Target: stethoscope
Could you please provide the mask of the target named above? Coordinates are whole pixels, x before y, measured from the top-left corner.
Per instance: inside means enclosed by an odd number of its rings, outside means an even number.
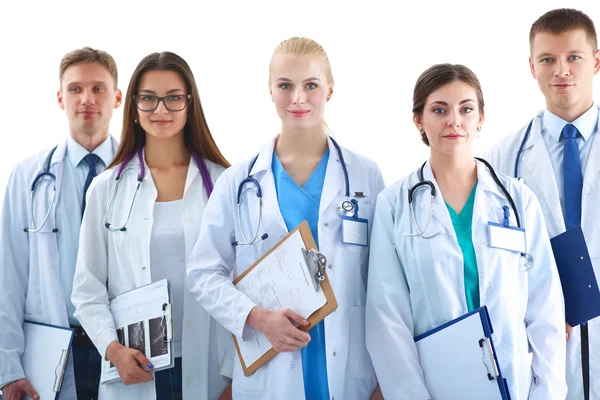
[[[532,128],[533,120],[529,123],[529,124],[527,128],[516,156],[515,164],[514,169],[514,177],[518,179],[518,167],[520,160],[522,152],[527,141],[529,135]]]
[[[262,190],[258,181],[251,176],[251,172],[257,160],[259,155],[257,155],[250,164],[247,177],[239,183],[237,194],[237,217],[239,229],[242,236],[243,240],[234,240],[231,242],[232,246],[249,245],[253,245],[268,238],[268,234],[265,233],[259,236],[259,231],[262,220]],[[255,190],[258,201],[258,223],[250,240],[246,236],[242,227],[241,215],[242,213],[242,197],[247,190]],[[329,137],[335,147],[338,154],[344,175],[345,183],[345,199],[338,204],[338,214],[342,216],[354,216],[357,209],[357,201],[354,199],[350,200],[350,189],[348,172],[341,148],[337,142],[331,137]]]
[[[141,146],[138,150],[131,153],[127,156],[119,168],[116,175],[107,210],[104,216],[103,223],[104,227],[109,231],[126,231],[127,225],[129,222],[134,205],[136,197],[142,182],[145,176],[145,167],[143,159],[143,149]],[[109,221],[108,217],[110,213],[119,187],[122,181],[121,177],[129,171],[136,171],[136,167],[127,166],[136,153],[138,158],[140,167],[137,173],[137,183],[129,208],[125,222],[120,226],[114,226]],[[209,198],[213,189],[213,184],[206,166],[203,160],[194,153],[192,151],[191,155],[199,169],[201,175]]]
[[[443,232],[442,230],[431,235],[424,235],[432,218],[434,202],[435,202],[436,190],[434,184],[430,181],[424,179],[424,168],[427,162],[424,162],[419,171],[419,182],[409,189],[408,194],[409,206],[413,223],[417,231],[417,234],[407,234],[407,236],[414,237],[418,236],[427,239],[434,237]],[[420,188],[429,188],[431,195],[431,200],[428,219],[425,228],[421,230],[416,220],[413,203],[414,192]],[[517,209],[514,201],[512,197],[500,180],[491,165],[485,160],[476,156],[475,159],[483,163],[489,170],[495,182],[499,187],[507,198],[514,213],[518,228],[521,228],[520,216]],[[532,255],[525,253],[521,253],[521,258],[520,262],[521,266],[531,268],[533,260]],[[506,209],[505,211],[505,219],[506,217]]]
[[[31,187],[30,200],[30,208],[29,213],[32,224],[32,228],[26,227],[24,228],[24,232],[31,233],[55,233],[59,231],[56,227],[50,230],[42,231],[48,219],[56,200],[56,177],[53,173],[49,172],[53,155],[58,147],[56,145],[49,153],[45,165],[44,170],[37,175],[34,179]],[[53,187],[53,192],[51,201],[46,214],[40,226],[38,228],[35,221],[34,208],[34,201],[36,196],[38,183],[45,179],[50,180]]]

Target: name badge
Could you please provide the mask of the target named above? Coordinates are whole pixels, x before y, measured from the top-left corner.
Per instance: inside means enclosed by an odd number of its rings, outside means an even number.
[[[342,216],[342,239],[343,243],[353,244],[363,246],[368,246],[368,220],[356,217]]]
[[[526,232],[524,228],[513,227],[493,222],[488,222],[489,242],[490,247],[502,249],[522,253],[526,253],[527,249],[526,244]]]

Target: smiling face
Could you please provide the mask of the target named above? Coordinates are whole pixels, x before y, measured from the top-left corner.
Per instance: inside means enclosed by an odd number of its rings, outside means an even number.
[[[322,125],[325,106],[326,102],[330,99],[333,92],[333,83],[328,81],[326,63],[322,56],[283,53],[274,55],[271,62],[270,81],[270,92],[276,107],[277,112],[281,120],[284,129],[309,129]]]
[[[157,139],[168,139],[178,135],[183,136],[183,132],[187,119],[187,92],[184,80],[177,72],[168,70],[152,70],[144,73],[140,79],[136,95],[137,101],[137,113],[139,123],[147,134]],[[156,104],[156,100],[159,103],[153,111],[141,111],[144,110],[151,110]],[[165,97],[163,101],[158,101],[158,97]],[[171,111],[182,108],[180,111]],[[167,109],[167,104],[171,110]]]
[[[548,110],[566,120],[571,121],[585,112],[593,103],[593,77],[600,69],[600,51],[595,50],[584,29],[575,29],[557,35],[546,32],[538,32],[532,41],[531,54],[529,61],[532,75],[537,81],[541,91],[545,97]]]
[[[476,90],[469,84],[460,80],[455,80],[440,87],[428,95],[422,115],[414,115],[414,121],[417,129],[425,133],[432,151],[443,153],[447,155],[451,155],[468,153],[470,155],[472,151],[472,142],[483,122],[484,118],[479,109]]]

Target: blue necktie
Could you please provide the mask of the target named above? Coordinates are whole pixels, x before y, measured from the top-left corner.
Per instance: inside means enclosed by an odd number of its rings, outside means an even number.
[[[84,187],[82,205],[82,217],[85,210],[86,204],[86,194],[89,187],[94,177],[97,175],[96,170],[96,165],[100,159],[96,154],[91,153],[84,156],[84,161],[88,164],[89,168]]]
[[[583,182],[579,149],[576,141],[576,137],[579,132],[575,126],[571,124],[567,124],[562,131],[564,139],[564,162],[563,166],[564,190],[565,215],[566,230],[581,225],[582,193]]]

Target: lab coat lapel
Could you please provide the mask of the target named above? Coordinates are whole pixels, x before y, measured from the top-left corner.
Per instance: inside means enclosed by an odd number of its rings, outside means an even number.
[[[493,178],[492,173],[483,163],[477,161],[477,178],[478,182],[474,200],[472,222],[472,227],[487,226],[487,222],[501,222],[496,220],[496,216],[492,210],[496,209],[502,212],[502,206],[498,204],[498,200],[510,207],[509,202],[500,188]]]
[[[251,174],[260,184],[262,192],[262,203],[263,227],[258,230],[261,232],[265,229],[269,229],[268,225],[274,223],[280,227],[284,232],[288,232],[287,227],[282,217],[278,201],[272,169],[271,167],[275,142],[276,138],[274,138],[264,145],[261,150],[252,169]],[[254,208],[249,211],[255,213]],[[258,215],[255,219],[258,220]]]
[[[541,133],[541,115],[535,118],[528,141],[523,150],[519,167],[519,172],[524,179],[526,184],[536,193],[541,193],[541,198],[537,198],[544,207],[551,211],[547,214],[555,216],[549,220],[546,218],[546,223],[550,232],[564,232],[565,228],[564,220],[557,187],[551,162],[546,146]]]
[[[327,165],[326,173],[322,190],[319,212],[319,216],[322,216],[325,211],[336,198],[341,191],[345,191],[345,178],[341,160],[337,151],[330,138],[328,138],[329,154],[329,159]],[[345,158],[347,168],[349,168],[347,155]]]
[[[593,142],[590,151],[586,168],[584,172],[583,179],[583,202],[582,209],[585,209],[585,202],[586,198],[585,194],[590,194],[593,189],[594,183],[600,171],[600,140],[596,137]],[[599,119],[596,126],[596,136],[598,136],[600,128],[600,112],[599,115]]]
[[[421,188],[414,192],[413,199],[416,199],[415,195],[421,197],[420,205],[422,217],[414,215],[419,224],[419,228],[423,230],[427,224],[431,207],[433,207],[432,216],[432,220],[426,232],[423,232],[426,236],[434,233],[440,230],[433,223],[433,219],[438,220],[449,233],[456,238],[451,219],[440,190],[434,178],[430,163],[428,160],[423,170],[423,176],[425,181],[431,181],[435,188],[436,194],[433,206],[431,202],[431,193],[428,186]],[[419,172],[417,170],[416,175],[418,176]]]

